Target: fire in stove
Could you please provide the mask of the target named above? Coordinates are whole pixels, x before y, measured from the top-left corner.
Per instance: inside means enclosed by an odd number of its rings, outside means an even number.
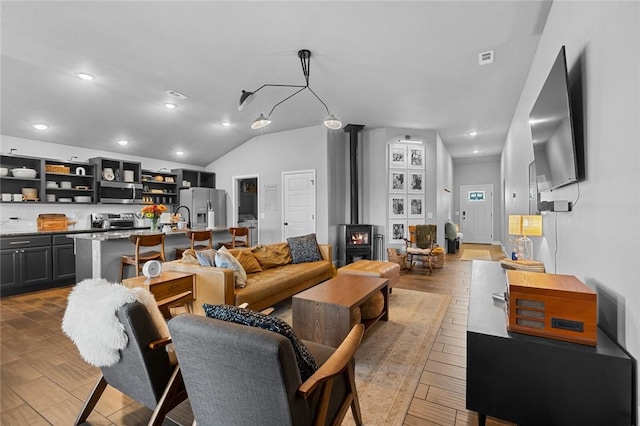
[[[350,245],[368,245],[369,243],[369,236],[368,232],[354,232],[351,234],[351,238]]]

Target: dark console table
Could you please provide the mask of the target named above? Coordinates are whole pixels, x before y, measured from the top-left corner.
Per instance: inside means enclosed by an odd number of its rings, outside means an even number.
[[[506,275],[498,262],[473,261],[467,329],[467,379],[466,408],[478,412],[480,425],[484,425],[487,414],[522,425],[635,425],[635,398],[633,360],[599,329],[595,347],[507,332],[504,302],[495,300],[491,294],[506,291]]]

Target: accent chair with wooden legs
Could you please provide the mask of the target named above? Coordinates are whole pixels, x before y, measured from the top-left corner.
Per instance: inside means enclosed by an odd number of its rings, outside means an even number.
[[[171,339],[160,335],[145,306],[137,301],[123,305],[117,311],[117,316],[128,337],[128,342],[125,348],[121,350],[120,359],[116,364],[108,367],[101,367],[102,374],[87,399],[74,424],[78,425],[85,422],[95,407],[107,386],[111,386],[154,411],[148,425],[161,426],[167,413],[185,400],[187,396],[179,366],[172,362],[166,350],[166,345],[171,343]]]
[[[341,345],[337,349],[311,342],[302,341],[320,367],[303,383],[292,343],[287,337],[269,330],[190,314],[182,314],[169,321],[169,328],[181,367],[193,412],[198,425],[232,425],[253,424],[281,426],[328,425],[340,425],[347,412],[351,409],[356,425],[363,425],[355,382],[353,358],[362,338],[364,328],[362,324],[356,324]]]

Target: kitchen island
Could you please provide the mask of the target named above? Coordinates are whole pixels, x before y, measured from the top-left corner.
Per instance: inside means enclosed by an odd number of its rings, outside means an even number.
[[[134,253],[135,245],[128,239],[132,235],[141,235],[153,233],[146,229],[142,230],[112,231],[93,233],[84,233],[68,235],[68,238],[74,238],[76,254],[75,261],[77,282],[87,278],[103,278],[111,282],[120,282],[120,256]],[[185,234],[187,230],[176,230],[165,233],[165,255],[167,261],[175,259],[175,249],[188,247],[190,243]],[[227,228],[214,228],[214,247],[217,241],[225,241],[229,234]],[[135,276],[133,268],[125,268],[125,278]]]

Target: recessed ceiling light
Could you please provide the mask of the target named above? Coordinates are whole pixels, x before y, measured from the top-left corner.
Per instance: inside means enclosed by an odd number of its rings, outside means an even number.
[[[45,124],[39,123],[38,124],[34,124],[33,127],[38,130],[47,130],[49,126]]]
[[[231,123],[227,121],[224,121],[220,124],[224,127],[230,127],[231,125]]]
[[[477,136],[478,134],[478,132],[474,130],[475,131],[471,131],[467,134],[470,136]]]
[[[474,155],[475,154],[476,154],[480,151],[477,149],[475,149],[472,151]]]
[[[127,140],[121,139],[123,140],[118,140],[117,142],[118,144],[123,146],[128,144],[130,142]]]
[[[76,75],[81,79],[86,81],[90,81],[95,79],[96,78],[92,75],[87,73],[79,72]]]
[[[184,155],[184,151],[179,150],[174,153],[179,156],[183,156]]]
[[[168,109],[176,109],[177,107],[177,105],[172,103],[165,103],[164,106]]]

